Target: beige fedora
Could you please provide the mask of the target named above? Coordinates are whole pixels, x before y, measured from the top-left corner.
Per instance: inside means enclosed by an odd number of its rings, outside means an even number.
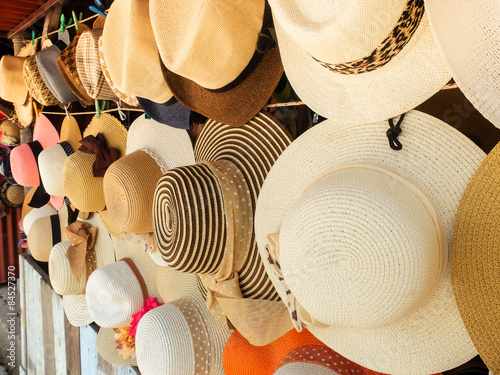
[[[477,352],[468,335],[457,308],[450,280],[450,250],[453,226],[459,202],[469,181],[486,155],[473,142],[441,120],[417,111],[410,111],[401,119],[399,140],[403,148],[398,151],[391,148],[386,135],[390,126],[386,121],[354,126],[328,120],[312,128],[292,143],[278,159],[268,175],[260,193],[255,216],[255,230],[259,251],[267,272],[290,312],[290,318],[298,330],[306,328],[327,345],[348,359],[373,370],[393,374],[429,374],[451,369],[471,359]]]
[[[182,129],[177,129],[160,123],[152,119],[147,119],[142,115],[132,123],[129,129],[126,155],[111,165],[106,172],[103,183],[106,206],[112,218],[124,231],[136,233],[146,233],[153,232],[153,220],[152,215],[154,194],[156,186],[162,175],[172,168],[195,163],[193,148],[188,133]]]
[[[270,0],[281,56],[287,77],[298,96],[314,111],[327,118],[346,123],[366,123],[386,120],[414,108],[440,90],[450,79],[451,75],[434,40],[424,8],[424,1],[390,0],[374,1],[368,0],[351,2],[335,1],[327,4],[319,1],[299,0],[276,1]]]

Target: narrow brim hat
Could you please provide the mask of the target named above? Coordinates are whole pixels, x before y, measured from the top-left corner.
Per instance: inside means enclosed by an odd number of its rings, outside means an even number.
[[[492,373],[500,373],[500,354],[498,350],[500,346],[499,330],[500,322],[500,297],[498,293],[500,286],[500,250],[499,244],[500,203],[499,199],[500,195],[500,145],[497,145],[488,155],[471,179],[461,200],[454,226],[452,246],[452,283],[459,311],[469,334],[479,354]]]
[[[425,7],[429,17],[431,27],[440,50],[455,81],[473,105],[490,121],[496,126],[500,128],[500,111],[498,111],[497,96],[500,85],[495,75],[500,69],[499,53],[497,47],[500,41],[500,33],[498,29],[500,14],[500,9],[497,4],[488,4],[483,1],[476,0],[461,5],[449,0],[441,1],[425,0]]]
[[[190,130],[190,122],[189,122],[191,111],[174,98],[165,103],[162,104],[154,102],[145,98],[137,97],[137,99],[140,105],[151,118],[163,124],[176,128]]]
[[[309,130],[292,143],[276,162],[267,177],[260,194],[255,215],[255,230],[259,251],[266,270],[282,299],[288,302],[298,291],[302,298],[293,300],[303,305],[314,322],[321,309],[322,319],[331,320],[322,324],[304,324],[307,329],[327,345],[350,360],[373,370],[393,374],[436,373],[456,367],[475,356],[476,352],[458,312],[451,286],[449,256],[441,260],[444,273],[441,283],[437,284],[440,274],[436,273],[434,293],[430,288],[427,299],[418,299],[421,305],[396,316],[392,321],[371,322],[361,306],[366,300],[356,302],[355,293],[358,287],[343,295],[349,302],[340,302],[340,281],[356,280],[368,290],[375,285],[388,289],[389,280],[383,280],[381,276],[390,274],[390,267],[378,276],[374,276],[376,256],[371,261],[364,255],[384,242],[387,255],[398,252],[409,243],[411,226],[402,231],[397,226],[383,234],[373,232],[372,224],[378,223],[386,230],[389,208],[396,209],[396,184],[388,185],[386,192],[392,192],[393,202],[374,200],[374,204],[358,205],[354,195],[357,190],[346,183],[338,189],[326,189],[324,194],[347,194],[343,202],[349,202],[346,208],[326,214],[328,200],[318,202],[317,210],[305,210],[300,218],[295,210],[309,202],[304,191],[314,185],[313,194],[320,186],[315,184],[329,172],[353,169],[355,165],[368,165],[387,172],[419,193],[413,197],[427,197],[437,217],[435,227],[441,238],[440,258],[451,244],[452,230],[459,202],[470,179],[486,155],[469,139],[442,121],[417,111],[409,111],[403,119],[399,139],[403,149],[398,151],[391,149],[386,132],[390,127],[387,121],[361,125],[341,124],[333,120],[327,120]],[[270,238],[277,240],[278,233],[294,224],[320,214],[324,216],[318,221],[312,222],[299,231],[295,251],[279,242],[279,262],[283,276],[279,279],[269,257]],[[297,280],[307,274],[312,279],[297,287],[288,270],[303,263],[302,272],[296,274]],[[305,238],[318,238],[316,244],[310,246],[310,256],[299,261]],[[339,243],[330,247],[323,246],[336,228],[345,232],[339,237]],[[349,317],[350,324],[334,324],[343,312],[334,306],[345,308],[352,313]],[[316,289],[310,296],[324,304],[320,309],[302,294],[314,285]],[[341,214],[357,215],[357,220],[345,220],[337,226],[331,223]],[[373,303],[370,309],[381,315],[388,300],[384,294],[385,302]],[[323,251],[321,258],[331,260],[318,269],[317,247]],[[404,281],[390,292],[398,298],[397,290],[408,284]],[[347,275],[336,283],[331,282],[336,275]],[[436,258],[430,263],[436,271],[439,263]],[[362,251],[355,250],[358,242],[365,245]],[[299,319],[290,311],[295,326]],[[353,226],[367,224],[353,232]],[[287,282],[292,282],[293,287],[284,287]],[[320,296],[324,293],[329,293],[326,300]],[[305,202],[298,206],[301,196]],[[422,270],[427,272],[430,268],[423,266]],[[324,229],[322,238],[317,233]],[[418,235],[420,229],[411,232]],[[424,247],[425,253],[431,248]],[[361,176],[357,181],[365,181]],[[332,172],[330,178],[337,176]]]
[[[270,0],[279,47],[284,69],[294,91],[307,106],[324,117],[345,123],[366,123],[386,120],[413,109],[438,91],[450,80],[451,76],[432,34],[422,0],[417,2],[400,1],[369,5],[362,2],[344,3],[331,11],[326,7],[308,5],[308,14],[315,14],[315,22],[310,22],[307,16],[300,17],[301,8],[305,6],[305,2],[295,1],[279,2]],[[369,48],[364,59],[369,62],[364,72],[354,74],[335,71],[331,68],[332,63],[340,65],[352,60],[355,69],[359,56],[359,51]],[[381,59],[392,54],[391,48],[385,49],[384,43],[397,41],[405,43],[401,50],[384,65],[378,66],[379,58],[371,56],[371,50],[380,51]],[[322,53],[346,55],[342,61],[328,61],[308,49],[323,43]],[[413,7],[421,18],[409,40],[410,32],[400,25],[411,25],[409,18],[413,13],[404,8],[406,4]],[[387,32],[375,45],[371,45],[372,38],[380,30]],[[393,8],[399,8],[399,16],[394,13]],[[339,12],[345,7],[344,13]]]

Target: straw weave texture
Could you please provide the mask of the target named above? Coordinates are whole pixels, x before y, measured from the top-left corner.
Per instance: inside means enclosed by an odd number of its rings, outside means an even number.
[[[42,78],[39,71],[36,60],[36,56],[31,56],[25,60],[23,68],[23,77],[30,93],[35,100],[41,104],[45,106],[57,105],[59,102],[54,96],[45,83]]]

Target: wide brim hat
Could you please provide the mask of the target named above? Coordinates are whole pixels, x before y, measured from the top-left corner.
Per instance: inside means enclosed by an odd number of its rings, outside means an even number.
[[[105,209],[105,201],[103,187],[103,177],[94,177],[92,171],[92,166],[96,159],[95,154],[87,154],[77,150],[75,153],[69,156],[64,164],[63,171],[63,185],[66,195],[77,209],[87,212],[100,211]],[[126,151],[127,131],[120,121],[111,115],[103,113],[100,118],[94,117],[84,132],[83,137],[91,135],[96,136],[99,132],[105,137],[107,148],[116,148],[119,152],[120,157],[124,156]]]
[[[35,54],[25,60],[23,67],[23,77],[26,84],[30,93],[34,100],[41,104],[45,106],[57,105],[59,102],[54,96],[43,80],[40,74],[37,63]]]
[[[68,86],[60,72],[57,65],[57,57],[68,45],[61,40],[58,41],[58,42],[36,54],[36,60],[40,74],[43,80],[56,99],[63,104],[78,101],[78,98]]]
[[[498,292],[500,284],[500,249],[498,245],[500,231],[498,227],[500,208],[499,195],[500,197],[500,176],[498,172],[500,165],[500,145],[497,145],[488,155],[471,179],[463,196],[459,206],[454,228],[452,247],[452,283],[459,311],[469,334],[478,352],[492,373],[500,373],[500,356],[498,350],[500,343],[498,331],[500,319],[500,314],[497,307],[500,303]]]
[[[13,149],[10,155],[11,168],[14,179],[21,185],[26,186],[38,186],[40,182],[38,167],[38,157],[42,150],[57,144],[60,140],[58,132],[48,118],[44,115],[40,114],[35,123],[33,134],[33,141],[28,144],[23,144]]]
[[[148,254],[138,245],[119,237],[112,237],[117,261],[94,271],[87,282],[86,296],[88,309],[95,322],[103,328],[116,328],[129,325],[132,320],[132,315],[140,311],[144,303],[143,288],[147,293],[147,297],[156,297],[161,301],[155,281],[156,273],[159,267],[155,264]],[[136,268],[132,269],[128,263],[130,260]],[[140,278],[136,277],[138,271]],[[129,261],[121,260],[125,258]]]
[[[459,5],[451,1],[441,1],[425,0],[425,7],[429,17],[431,27],[440,50],[455,81],[473,105],[490,121],[496,126],[500,128],[500,113],[497,109],[496,101],[497,93],[500,88],[496,74],[500,69],[499,55],[497,46],[500,41],[500,33],[497,26],[500,15],[500,7],[496,4],[477,0]]]
[[[178,129],[160,123],[152,119],[147,119],[142,115],[132,123],[129,129],[126,155],[111,165],[106,172],[103,185],[107,208],[116,224],[121,227],[124,231],[138,233],[147,233],[153,231],[153,220],[152,216],[154,192],[158,181],[169,169],[195,163],[193,148],[188,133],[182,129]]]
[[[85,286],[87,279],[86,270],[82,275],[80,280],[76,279],[72,272],[66,253],[70,245],[67,237],[63,241],[54,245],[50,252],[50,256],[48,260],[49,274],[53,289],[59,294],[63,296],[63,304],[65,312],[72,325],[79,326],[91,323],[93,320],[90,315],[86,306],[85,291]],[[94,213],[88,220],[79,220],[92,226],[97,229],[94,246],[95,256],[95,264],[96,270],[115,261],[115,256],[113,244],[105,226],[98,215]]]
[[[191,111],[184,106],[174,98],[163,104],[157,103],[145,98],[137,97],[137,99],[140,105],[151,118],[163,124],[176,128],[188,130],[190,129],[190,117]]]
[[[100,62],[99,56],[98,43],[99,39],[103,33],[103,28],[85,31],[81,34],[76,47],[76,67],[81,81],[89,96],[94,99],[116,101],[117,97],[111,89],[104,76]]]
[[[287,77],[294,90],[303,102],[314,111],[323,116],[344,123],[367,123],[386,120],[414,108],[437,92],[450,80],[451,76],[432,34],[427,17],[423,9],[423,0],[415,2],[399,1],[384,1],[380,3],[352,2],[334,7],[331,11],[326,7],[315,6],[300,0],[279,1],[270,1],[282,60]],[[404,44],[396,55],[381,46],[387,42],[399,41]],[[357,72],[358,62],[362,58],[366,63],[361,73]],[[379,65],[379,61],[384,60],[386,56],[393,57],[384,65]],[[415,28],[411,37],[409,28],[404,27],[405,22]],[[347,72],[335,70],[344,64],[348,66]],[[416,25],[411,24],[418,16],[422,17]],[[372,55],[378,49],[380,56]],[[314,21],[309,20],[310,15],[314,15]],[[398,26],[399,34],[394,35]]]
[[[359,205],[353,194],[356,185],[345,195],[346,209],[325,214],[329,200],[320,201],[316,210],[304,210],[302,218],[297,218],[299,201],[308,187],[312,194],[317,191],[315,182],[323,180],[322,176],[330,172],[329,179],[336,176],[334,170],[344,173],[355,172],[362,168],[383,171],[420,193],[408,197],[427,197],[429,212],[435,212],[436,222],[432,225],[441,244],[436,257],[444,257],[451,243],[453,225],[459,202],[469,181],[485,155],[473,142],[441,120],[417,111],[409,111],[403,119],[399,139],[403,149],[396,151],[390,148],[386,133],[389,126],[386,121],[361,125],[341,124],[333,120],[327,120],[309,130],[292,143],[273,166],[262,188],[255,215],[255,230],[259,251],[267,272],[282,299],[287,302],[298,291],[302,301],[293,300],[309,307],[310,319],[317,319],[313,312],[338,317],[342,312],[331,305],[343,306],[353,313],[349,318],[350,324],[306,324],[307,329],[327,345],[345,357],[365,367],[385,373],[398,374],[434,373],[454,368],[475,356],[476,352],[460,317],[451,286],[449,258],[441,258],[441,272],[437,267],[439,258],[426,257],[436,272],[435,291],[429,290],[428,299],[419,299],[420,304],[411,305],[414,309],[394,317],[392,321],[382,321],[377,325],[361,317],[364,310],[354,297],[359,287],[354,288],[344,297],[352,301],[344,305],[330,280],[338,273],[358,270],[370,275],[376,260],[367,259],[365,252],[384,242],[387,256],[409,246],[410,232],[420,235],[419,229],[413,231],[413,224],[404,230],[409,234],[402,236],[397,226],[383,234],[370,233],[372,223],[379,223],[383,230],[390,219],[386,212],[395,207],[398,195],[395,183],[389,188],[394,200],[389,205],[378,199],[375,204]],[[323,213],[323,219],[310,223],[298,233],[303,239],[325,227],[324,238],[329,239],[330,233],[338,233],[331,228],[341,228],[346,233],[337,245],[323,247],[322,257],[332,259],[319,271],[317,267],[318,255],[314,250],[325,242],[318,238],[307,259],[297,262],[298,254],[288,254],[295,251],[280,243],[278,259],[284,279],[280,280],[269,259],[268,244],[269,236],[288,229],[297,223]],[[284,285],[291,280],[289,270],[301,262],[308,266],[295,275],[299,278],[315,270],[318,274],[297,288],[293,277],[291,290]],[[313,284],[317,289],[312,295],[325,306],[320,309],[311,305],[301,293]],[[344,222],[336,226],[333,221],[340,213],[357,215],[358,220]],[[358,282],[369,290],[378,277],[371,275]],[[407,285],[406,279],[391,292],[395,298],[405,297],[396,291]],[[326,301],[319,296],[324,285],[331,285]],[[386,291],[392,281],[379,278],[378,285]],[[379,302],[370,307],[374,311],[384,311],[385,304]],[[352,232],[352,225],[358,225],[361,221],[367,225]],[[303,248],[301,239],[297,239],[297,253]],[[358,241],[364,251],[353,251]],[[338,188],[324,191],[342,194]],[[429,252],[430,247],[422,247],[423,253]],[[390,267],[382,274],[391,274]],[[427,272],[429,268],[423,266],[421,270]],[[359,280],[356,273],[351,279]],[[337,247],[342,254],[334,253]],[[444,273],[439,284],[440,273]]]
[[[0,60],[0,97],[5,100],[14,103],[24,104],[28,95],[28,88],[23,78],[23,65],[27,57],[4,55]]]

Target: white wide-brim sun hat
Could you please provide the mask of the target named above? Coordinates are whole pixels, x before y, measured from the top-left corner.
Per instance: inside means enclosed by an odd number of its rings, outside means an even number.
[[[475,0],[464,2],[458,2],[450,0],[425,0],[425,6],[436,40],[456,83],[470,101],[482,114],[486,118],[496,126],[500,128],[500,111],[498,103],[498,93],[500,89],[500,81],[498,77],[500,66],[500,5],[497,1]]]
[[[407,0],[361,1],[351,2],[337,1],[322,7],[320,2],[312,2],[304,0],[288,0],[284,1],[270,0],[281,57],[285,72],[294,90],[303,102],[314,111],[323,116],[342,123],[367,123],[385,120],[413,109],[437,92],[451,79],[451,75],[436,44],[425,13],[409,42],[385,65],[361,74],[343,74],[331,71],[314,58],[330,63],[342,63],[368,56],[391,32],[407,4]],[[327,58],[340,60],[329,62]]]
[[[291,301],[290,297],[295,295],[296,313],[314,324],[304,323],[304,327],[338,353],[363,366],[379,372],[394,374],[427,374],[441,372],[461,365],[477,354],[458,312],[450,280],[450,248],[454,221],[460,200],[470,179],[486,155],[469,139],[442,121],[419,111],[409,111],[403,119],[399,139],[403,148],[398,151],[391,149],[386,134],[389,126],[387,121],[355,125],[328,120],[310,129],[291,144],[278,159],[267,176],[260,194],[255,215],[255,232],[260,254],[269,275],[283,301]],[[269,259],[272,247],[267,239],[277,239],[279,234],[279,264],[273,267]],[[371,183],[364,168],[384,182],[381,189]],[[332,187],[330,180],[338,176],[341,183]],[[284,279],[279,280],[276,269],[280,267]],[[353,175],[351,179],[344,178],[347,173]],[[419,292],[424,294],[412,301]]]

